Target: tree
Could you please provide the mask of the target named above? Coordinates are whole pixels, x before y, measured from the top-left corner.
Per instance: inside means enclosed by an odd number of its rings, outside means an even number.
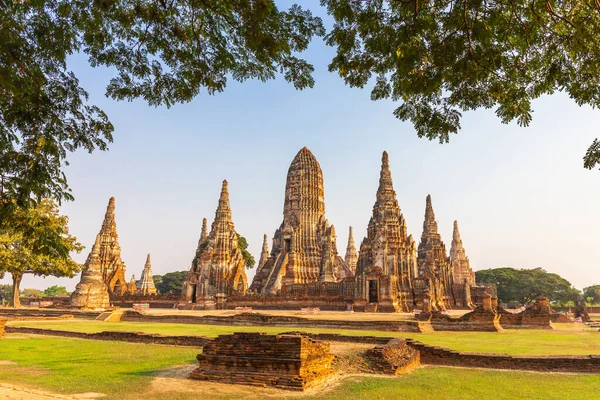
[[[70,296],[70,292],[68,291],[67,290],[65,286],[62,286],[54,285],[47,288],[43,291],[42,292],[42,296],[45,297],[65,297]]]
[[[178,271],[174,272],[170,272],[163,275],[160,282],[155,281],[155,285],[157,288],[160,294],[168,294],[181,295],[182,288],[183,282],[187,276],[187,271]]]
[[[33,288],[25,288],[21,293],[21,295],[24,297],[29,297],[27,298],[33,297],[37,298],[42,296],[42,294],[41,290]],[[12,286],[11,287],[11,296],[13,292]]]
[[[255,260],[254,258],[247,249],[248,245],[247,241],[244,237],[239,234],[235,233],[237,234],[238,242],[238,247],[242,252],[243,257],[245,261],[245,265],[246,269],[251,269],[253,268],[255,264]]]
[[[95,105],[88,103],[88,95],[66,63],[68,56],[77,52],[87,54],[89,65],[111,67],[117,75],[108,82],[106,95],[117,100],[143,99],[154,106],[190,101],[203,89],[212,94],[225,90],[228,78],[242,82],[248,79],[268,80],[280,73],[299,90],[313,85],[313,66],[296,55],[306,49],[313,35],[324,35],[322,21],[296,4],[286,11],[279,11],[272,0],[235,0],[231,1],[185,0],[174,1],[160,0],[88,1],[66,0],[30,1],[0,0],[0,153],[0,200],[11,199],[21,206],[45,197],[60,201],[72,199],[62,168],[68,153],[81,148],[91,152],[96,149],[105,150],[112,139],[113,127],[105,113]],[[10,202],[0,201],[0,206],[8,206]]]
[[[371,100],[390,99],[403,103],[393,112],[398,119],[411,121],[419,136],[444,143],[449,141],[450,134],[458,132],[463,111],[493,108],[503,123],[515,121],[521,126],[528,126],[532,119],[532,100],[557,91],[566,92],[579,105],[600,106],[600,60],[597,55],[600,44],[600,3],[562,0],[548,1],[512,0],[486,1],[478,0],[390,1],[320,0],[335,21],[334,29],[326,35],[326,42],[337,50],[328,70],[337,72],[349,86],[362,88],[373,82]],[[591,169],[600,164],[600,142],[596,139],[584,157],[584,167]]]
[[[585,299],[592,298],[592,303],[595,304],[599,304],[600,302],[600,285],[593,285],[583,289],[583,296]]]
[[[72,277],[81,270],[81,265],[72,260],[71,251],[80,252],[83,248],[76,238],[68,233],[68,218],[59,214],[58,205],[51,200],[43,199],[36,207],[17,208],[10,226],[4,226],[0,231],[0,275],[7,273],[12,274],[13,290],[12,298],[10,304],[14,307],[20,307],[19,294],[19,288],[23,275],[29,273],[39,276],[59,276]]]
[[[10,299],[12,293],[12,289],[11,285],[5,284],[0,284],[0,305],[4,306]]]
[[[496,285],[498,292],[498,297],[504,302],[517,301],[526,306],[539,297],[546,297],[553,301],[563,303],[573,300],[580,293],[568,281],[556,274],[546,272],[543,268],[527,269],[506,268],[501,268],[476,271],[476,280],[480,283],[491,283]]]

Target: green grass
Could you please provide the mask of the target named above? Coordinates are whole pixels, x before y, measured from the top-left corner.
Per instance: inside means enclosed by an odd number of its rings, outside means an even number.
[[[69,394],[89,392],[107,393],[107,400],[116,399],[172,400],[198,398],[209,400],[278,398],[288,392],[277,392],[242,386],[217,386],[198,381],[181,380],[168,392],[151,391],[148,385],[158,371],[177,365],[192,363],[198,350],[189,348],[100,341],[96,341],[10,334],[7,338],[0,340],[0,360],[11,360],[17,365],[0,365],[0,382],[33,387],[48,391]],[[387,399],[420,400],[427,398],[439,400],[492,398],[497,400],[530,399],[568,400],[600,398],[600,375],[540,374],[521,372],[466,369],[438,367],[423,367],[409,374],[391,378],[360,376],[349,376],[338,386],[329,391],[316,390],[301,399]],[[202,384],[209,388],[201,395],[184,392],[192,388],[202,388]]]
[[[14,321],[9,325],[18,326],[65,330],[81,332],[120,331],[129,331],[171,335],[179,335],[214,336],[236,332],[253,332],[278,333],[294,330],[299,330],[314,333],[338,333],[348,335],[362,335],[410,337],[428,344],[452,349],[458,351],[518,355],[577,355],[600,354],[600,333],[590,329],[574,330],[570,324],[556,324],[560,329],[572,328],[569,330],[506,330],[502,333],[480,332],[436,332],[431,334],[353,330],[341,330],[309,328],[271,327],[244,327],[209,325],[159,323],[109,322],[76,320],[72,321],[26,322]]]
[[[150,382],[155,372],[172,366],[195,362],[195,356],[200,352],[196,348],[176,348],[168,346],[136,344],[121,342],[109,342],[37,336],[20,338],[10,334],[6,339],[0,339],[0,360],[15,361],[17,365],[0,365],[0,381],[18,384],[26,384],[56,392],[65,393],[96,392],[109,393],[115,398],[123,394],[143,390],[146,384]]]

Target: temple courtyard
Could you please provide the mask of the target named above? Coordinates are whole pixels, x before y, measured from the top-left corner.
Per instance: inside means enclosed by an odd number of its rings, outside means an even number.
[[[600,333],[582,323],[556,323],[551,330],[527,329],[506,329],[502,332],[398,332],[358,329],[334,329],[279,326],[235,326],[181,323],[116,321],[112,322],[84,319],[17,318],[7,321],[7,335],[0,340],[0,398],[29,400],[106,398],[111,399],[178,399],[201,398],[209,399],[312,398],[336,399],[340,398],[369,399],[389,398],[422,399],[425,392],[434,399],[476,399],[492,397],[498,399],[587,399],[600,398],[600,376],[596,374],[576,373],[556,373],[442,366],[424,364],[404,374],[393,376],[367,372],[366,352],[375,345],[357,341],[350,343],[330,341],[334,374],[320,386],[299,393],[275,389],[192,380],[188,377],[197,365],[196,356],[202,351],[201,347],[165,345],[150,343],[131,343],[118,340],[94,340],[26,333],[18,329],[29,328],[89,333],[106,332],[135,332],[173,337],[215,337],[236,332],[262,332],[270,334],[298,331],[314,334],[339,334],[344,336],[386,338],[393,337],[414,339],[421,343],[465,353],[505,354],[517,357],[600,355]],[[406,316],[360,313],[319,313],[305,318],[333,320],[337,317],[371,322]],[[232,311],[206,311],[202,314],[229,315]],[[155,311],[156,315],[170,315],[169,311]],[[200,312],[181,311],[182,315],[194,315]]]

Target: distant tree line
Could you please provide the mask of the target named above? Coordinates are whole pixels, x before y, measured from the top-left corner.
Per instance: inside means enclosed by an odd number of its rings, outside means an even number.
[[[476,271],[476,279],[478,283],[493,284],[497,287],[498,298],[504,303],[517,302],[525,306],[529,305],[539,297],[546,297],[552,301],[555,305],[567,305],[581,295],[581,292],[573,287],[571,283],[557,274],[548,272],[541,268],[529,269],[519,269],[505,267],[499,268]]]

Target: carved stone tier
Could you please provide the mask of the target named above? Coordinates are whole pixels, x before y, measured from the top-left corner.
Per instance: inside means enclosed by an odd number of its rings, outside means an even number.
[[[325,218],[324,188],[321,168],[313,154],[305,147],[298,152],[289,168],[286,183],[283,222],[274,235],[271,255],[265,264],[255,276],[251,288],[254,292],[268,294],[277,294],[283,285],[302,284],[318,282],[336,282],[353,275],[337,252],[335,229]]]
[[[233,294],[242,295],[246,293],[247,287],[247,280],[245,272],[245,261],[238,245],[238,236],[232,220],[227,181],[224,179],[214,221],[210,232],[205,240],[201,237],[192,266],[184,283],[184,293],[187,300],[198,304],[200,308],[212,308],[217,303],[225,301],[226,297]]]
[[[150,254],[148,253],[147,258],[141,278],[136,284],[138,293],[144,296],[152,295],[156,295],[157,291],[153,280],[153,276],[150,258]]]
[[[132,275],[132,277],[129,282],[127,292],[132,295],[135,295],[137,292],[137,282],[135,278],[135,275]]]
[[[110,300],[107,286],[103,278],[101,270],[101,234],[98,234],[94,245],[91,252],[88,257],[81,276],[81,279],[71,297],[71,306],[83,309],[100,310],[104,310],[110,306]]]

